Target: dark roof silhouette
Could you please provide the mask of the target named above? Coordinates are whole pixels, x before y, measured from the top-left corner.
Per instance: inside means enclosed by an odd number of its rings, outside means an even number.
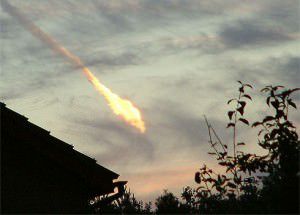
[[[28,118],[21,115],[8,108],[1,102],[1,174],[1,194],[2,212],[46,212],[73,213],[86,212],[88,208],[87,204],[88,200],[98,195],[113,193],[115,187],[113,181],[120,176],[116,173],[96,163],[96,160],[89,157],[75,150],[72,145],[66,143],[50,135],[50,132],[28,121]]]

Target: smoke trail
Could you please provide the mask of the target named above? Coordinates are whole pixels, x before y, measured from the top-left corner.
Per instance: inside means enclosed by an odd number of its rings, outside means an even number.
[[[49,35],[44,32],[38,27],[33,23],[15,7],[9,4],[6,0],[2,0],[1,3],[3,8],[12,16],[18,20],[20,24],[21,24],[30,32],[37,38],[39,39],[46,44],[55,51],[60,54],[68,60],[73,65],[82,69],[85,67],[82,61],[76,56],[71,53]]]
[[[143,133],[145,132],[145,124],[142,119],[140,111],[128,100],[120,98],[117,94],[113,93],[110,89],[103,85],[84,64],[79,57],[78,57],[65,48],[53,38],[51,36],[44,32],[32,22],[15,7],[9,4],[6,0],[1,0],[2,7],[10,14],[14,17],[30,32],[37,38],[46,44],[57,53],[59,54],[69,61],[73,66],[81,68],[88,80],[91,82],[98,92],[102,94],[115,114],[120,116],[127,122],[138,129]]]

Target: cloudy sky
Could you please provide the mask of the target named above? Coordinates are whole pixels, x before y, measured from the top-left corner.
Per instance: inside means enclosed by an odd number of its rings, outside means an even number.
[[[151,200],[166,188],[178,194],[185,185],[195,186],[193,181],[194,173],[204,162],[213,167],[217,164],[206,154],[209,149],[207,129],[202,116],[205,114],[225,141],[230,141],[230,132],[225,130],[227,119],[227,100],[236,95],[237,79],[255,85],[254,97],[255,103],[250,104],[247,110],[251,122],[263,116],[265,107],[258,89],[270,84],[281,84],[291,88],[300,86],[299,52],[300,44],[299,20],[300,2],[296,0],[245,1],[199,0],[115,1],[87,0],[12,0],[8,1],[25,14],[27,18],[53,37],[81,59],[101,81],[119,95],[132,101],[141,109],[147,130],[145,134],[141,134],[114,115],[103,98],[93,88],[79,69],[75,69],[62,58],[33,36],[1,7],[1,64],[0,99],[10,108],[28,117],[30,121],[50,131],[52,135],[74,145],[75,149],[97,159],[98,163],[113,170],[121,175],[121,179],[129,181],[129,186],[139,199]],[[249,149],[260,151],[255,146],[255,131],[247,133],[242,126],[238,137],[249,142]],[[291,115],[299,128],[300,116],[299,111]],[[300,96],[295,97],[299,104]]]

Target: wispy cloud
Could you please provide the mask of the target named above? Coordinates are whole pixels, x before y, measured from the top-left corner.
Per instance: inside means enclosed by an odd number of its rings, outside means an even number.
[[[146,0],[123,1],[89,0],[84,1],[64,0],[41,1],[37,0],[10,0],[11,4],[17,7],[32,21],[44,31],[50,34],[66,47],[80,57],[101,80],[118,93],[131,99],[141,108],[147,127],[146,135],[138,134],[110,113],[105,103],[82,77],[80,72],[64,62],[33,37],[2,9],[0,14],[1,22],[1,63],[0,98],[22,112],[28,113],[27,117],[40,120],[41,126],[53,131],[58,137],[74,144],[76,149],[96,158],[102,164],[121,174],[125,180],[129,180],[136,193],[143,192],[143,198],[154,197],[164,188],[179,186],[177,192],[192,179],[196,163],[210,162],[208,156],[207,129],[202,118],[205,113],[225,141],[229,141],[231,137],[226,129],[226,101],[235,94],[236,80],[240,80],[254,84],[259,88],[267,84],[283,84],[289,87],[299,87],[299,55],[296,51],[299,44],[299,13],[297,0],[282,1],[278,0],[251,1],[229,0],[154,1]],[[242,129],[241,136],[254,143],[253,137]],[[259,115],[262,110],[252,106],[250,116]],[[186,163],[185,167],[178,167],[182,162]]]
[[[280,43],[289,41],[293,39],[293,37],[287,33],[277,28],[259,23],[258,20],[242,20],[244,21],[239,21],[230,25],[226,25],[221,29],[220,36],[225,45],[235,48],[245,46],[261,45],[264,46],[272,44],[273,45],[277,45],[274,43]]]

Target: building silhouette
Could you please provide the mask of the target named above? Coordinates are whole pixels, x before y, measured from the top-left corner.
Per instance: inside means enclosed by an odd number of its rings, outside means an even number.
[[[4,213],[73,213],[86,213],[92,211],[87,201],[95,196],[113,193],[115,186],[119,188],[118,198],[123,194],[120,191],[126,182],[112,182],[120,176],[119,175],[95,162],[97,161],[73,149],[73,146],[66,143],[50,135],[50,132],[43,129],[29,122],[27,118],[17,113],[6,107],[5,103],[0,103],[1,109],[1,211]]]

